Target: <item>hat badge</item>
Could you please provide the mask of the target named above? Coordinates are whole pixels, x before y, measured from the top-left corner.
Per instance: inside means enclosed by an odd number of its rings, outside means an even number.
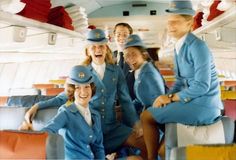
[[[128,38],[127,42],[128,41],[129,42],[133,41],[133,38]]]
[[[84,78],[85,76],[84,72],[81,72],[78,74],[79,78]]]
[[[100,33],[96,32],[98,33],[95,33],[95,37],[98,38],[100,38],[101,34],[100,36]]]

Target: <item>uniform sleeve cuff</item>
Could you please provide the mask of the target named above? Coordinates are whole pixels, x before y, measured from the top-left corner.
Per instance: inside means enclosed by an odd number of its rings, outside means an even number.
[[[187,103],[191,101],[192,99],[189,97],[185,96],[182,92],[177,92],[179,93],[175,93],[179,96],[181,102],[183,103]]]

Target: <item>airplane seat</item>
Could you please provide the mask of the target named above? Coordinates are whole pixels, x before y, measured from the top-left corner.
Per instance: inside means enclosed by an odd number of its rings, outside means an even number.
[[[0,144],[0,159],[64,159],[64,141],[61,135],[44,132],[30,131],[26,131],[6,130],[2,130],[4,131],[0,131],[0,135],[1,139]]]
[[[32,123],[33,125],[34,130],[40,130],[46,125],[48,121],[52,119],[57,113],[58,109],[58,107],[52,107],[50,108],[38,110],[37,114],[35,116],[35,118],[34,118]]]
[[[198,145],[202,146],[202,150],[205,150],[210,146],[214,148],[215,146],[218,150],[221,146],[222,147],[221,151],[225,153],[225,152],[229,152],[229,150],[234,150],[236,149],[236,145],[225,145],[227,144],[231,144],[234,142],[235,122],[231,118],[227,117],[222,117],[221,120],[220,120],[215,123],[209,125],[199,126],[190,126],[177,123],[172,123],[166,124],[165,129],[166,160],[178,160],[193,159],[193,157],[189,158],[187,158],[189,149],[191,150],[192,145],[194,147]],[[226,146],[230,146],[228,148],[228,150]],[[201,159],[199,157],[195,159]],[[198,152],[193,152],[196,153],[200,153]],[[209,151],[208,154],[210,154]]]
[[[55,96],[51,96],[35,95],[28,95],[24,96],[12,96],[8,97],[7,104],[5,105],[10,106],[15,106],[26,107],[30,107],[34,105],[36,103],[40,101],[42,101],[50,99],[54,97]]]
[[[9,129],[18,129],[24,120],[24,116],[26,112],[29,109],[26,107],[0,107],[0,130]],[[50,108],[44,109],[38,110],[38,111],[33,121],[33,126],[34,130],[41,130],[44,125],[52,118],[56,115],[58,108],[56,107],[52,107]]]
[[[26,107],[0,107],[0,130],[9,129],[18,129],[18,128],[24,120],[24,116],[26,111],[27,111],[28,108]]]

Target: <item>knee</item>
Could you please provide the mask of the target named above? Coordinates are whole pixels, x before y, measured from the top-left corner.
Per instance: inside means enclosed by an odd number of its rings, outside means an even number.
[[[146,110],[142,112],[140,116],[141,120],[142,123],[149,122],[154,122],[155,121],[150,112]]]

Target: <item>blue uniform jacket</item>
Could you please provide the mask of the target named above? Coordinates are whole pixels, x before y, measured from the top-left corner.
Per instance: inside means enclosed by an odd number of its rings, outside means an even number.
[[[64,105],[60,107],[58,112],[56,116],[47,124],[43,130],[46,131],[54,133],[58,132],[59,129],[62,129],[62,136],[64,137],[65,145],[65,158],[68,159],[105,159],[105,156],[103,144],[103,136],[101,130],[101,121],[99,113],[98,113],[90,108],[91,113],[92,121],[93,122],[92,127],[89,126],[82,115],[80,113],[76,107],[74,103],[69,106]]]
[[[198,105],[208,107],[214,107],[222,109],[223,106],[220,97],[220,92],[219,83],[215,66],[213,62],[213,58],[211,53],[205,43],[201,40],[191,33],[189,33],[186,38],[180,50],[178,55],[175,53],[175,64],[176,82],[173,87],[170,91],[170,93],[177,93],[183,103],[191,102]]]
[[[165,85],[162,77],[155,67],[153,65],[151,62],[147,62],[142,68],[138,77],[135,81],[134,90],[137,98],[133,101],[135,105],[141,104],[145,109],[151,106],[152,106],[153,103],[158,96],[165,94]]]
[[[138,119],[134,106],[129,95],[127,85],[122,71],[120,67],[116,65],[106,64],[106,66],[104,76],[102,80],[99,79],[97,74],[95,70],[93,69],[91,65],[87,65],[92,72],[94,76],[94,82],[96,86],[96,93],[92,98],[90,101],[90,107],[91,107],[99,112],[101,116],[102,122],[103,133],[105,134],[113,129],[116,124],[118,123],[116,119],[115,104],[116,97],[118,97],[119,102],[122,109],[122,115],[123,121],[127,126],[132,127]]]
[[[40,110],[41,109],[49,107],[59,107],[66,103],[68,100],[68,96],[64,93],[66,92],[61,92],[60,94],[55,97],[45,101],[41,101],[37,103],[37,104]]]
[[[123,63],[123,66],[120,66],[123,71],[128,87],[129,92],[132,100],[135,99],[134,86],[134,80],[135,82],[134,73],[133,70],[131,73],[131,68],[129,66],[124,60],[124,58],[121,58],[119,63]],[[114,50],[113,55],[115,58],[116,60],[118,52],[116,50],[115,52]]]

